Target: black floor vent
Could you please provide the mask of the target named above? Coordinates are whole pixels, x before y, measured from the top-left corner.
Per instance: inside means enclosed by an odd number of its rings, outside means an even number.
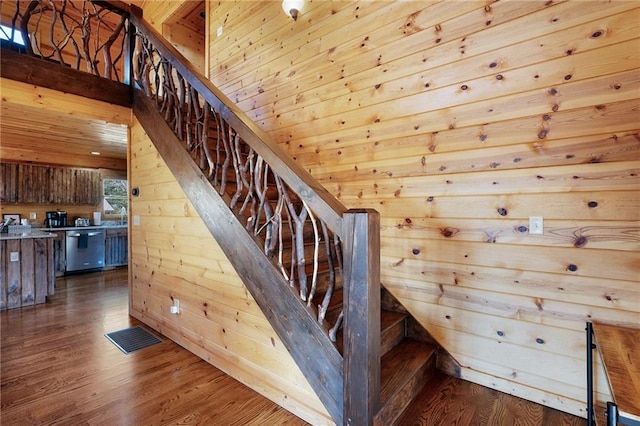
[[[141,327],[136,326],[130,328],[117,331],[106,334],[104,336],[108,339],[126,354],[128,354],[135,351],[161,342],[161,340]]]

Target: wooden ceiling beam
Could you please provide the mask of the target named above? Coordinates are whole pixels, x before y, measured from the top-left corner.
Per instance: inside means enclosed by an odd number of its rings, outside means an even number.
[[[0,51],[0,77],[81,96],[115,105],[131,108],[132,104],[132,94],[130,86],[69,68],[62,66],[58,63],[19,53],[2,47]]]

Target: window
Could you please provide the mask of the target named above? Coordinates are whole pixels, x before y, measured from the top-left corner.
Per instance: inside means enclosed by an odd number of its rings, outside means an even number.
[[[105,215],[113,215],[126,214],[128,210],[128,187],[127,180],[119,179],[103,179],[103,210]]]
[[[0,39],[4,40],[8,40],[19,45],[24,46],[25,44],[23,39],[22,34],[19,30],[12,30],[12,28],[8,26],[0,24]]]

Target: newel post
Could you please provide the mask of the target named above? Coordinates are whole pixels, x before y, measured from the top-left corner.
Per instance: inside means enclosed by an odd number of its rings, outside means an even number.
[[[343,215],[343,262],[344,326],[344,407],[343,421],[345,425],[372,425],[374,417],[380,409],[380,222],[379,213],[371,209],[353,209]]]

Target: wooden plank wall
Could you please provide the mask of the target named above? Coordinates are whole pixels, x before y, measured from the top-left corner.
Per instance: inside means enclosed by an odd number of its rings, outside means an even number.
[[[312,424],[329,424],[330,417],[223,253],[213,238],[141,127],[137,120],[131,130],[130,161],[130,186],[139,188],[139,196],[131,198],[130,211],[133,222],[130,235],[130,313],[142,321],[245,384]],[[169,310],[175,298],[179,300],[180,315],[172,315]]]
[[[19,163],[6,163],[0,161],[0,175],[2,179],[2,185],[0,185],[0,202],[7,203],[40,204],[54,204],[97,205],[102,199],[102,187],[101,174],[99,170],[64,167],[56,167]]]
[[[460,375],[466,379],[579,415],[585,415],[586,390],[584,321],[593,320],[640,328],[640,136],[640,5],[632,1],[484,1],[455,2],[307,1],[297,22],[285,17],[278,1],[222,1],[209,3],[210,79],[348,207],[372,207],[381,213],[382,282],[461,364]],[[529,235],[529,216],[544,216],[544,235]]]

